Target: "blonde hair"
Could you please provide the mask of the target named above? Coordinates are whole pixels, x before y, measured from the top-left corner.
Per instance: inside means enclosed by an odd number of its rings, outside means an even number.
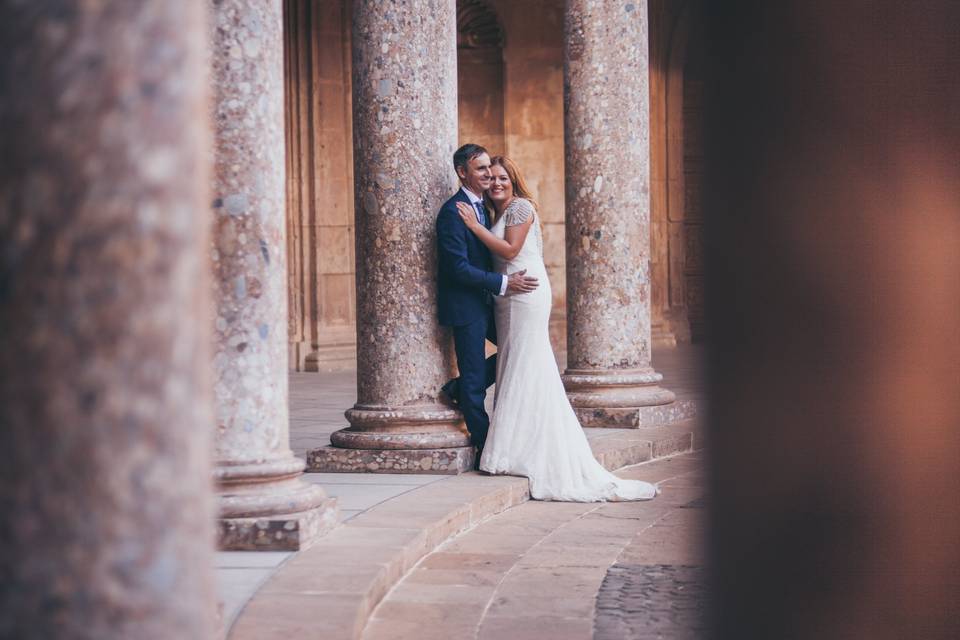
[[[517,165],[511,160],[505,156],[499,155],[491,158],[490,166],[501,166],[506,172],[512,184],[514,197],[521,197],[531,202],[536,212],[539,212],[539,206],[524,178],[522,173]],[[494,215],[493,221],[496,222],[499,216],[489,198],[485,193],[484,198],[488,208],[493,211]],[[542,230],[542,220],[538,214],[537,218]]]

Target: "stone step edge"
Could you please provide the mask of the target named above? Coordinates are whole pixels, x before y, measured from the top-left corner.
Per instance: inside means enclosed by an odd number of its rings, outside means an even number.
[[[237,615],[227,633],[228,640],[260,640],[268,628],[271,637],[291,637],[295,634],[329,638],[359,639],[374,610],[386,595],[417,563],[444,543],[499,513],[529,500],[529,483],[524,477],[492,476],[471,472],[419,487],[378,505],[344,523],[328,535],[284,563],[251,598]],[[652,438],[633,429],[625,430],[619,438],[611,429],[590,442],[598,459],[610,471],[694,450],[700,439],[694,436],[695,424],[689,422],[659,429],[665,431]],[[283,605],[291,596],[305,601],[302,615],[291,615],[289,604]],[[343,562],[351,553],[364,555],[363,559],[342,567],[330,564]],[[406,510],[427,504],[427,511],[411,518]],[[443,493],[462,494],[464,499],[442,501]],[[357,584],[356,575],[365,576],[361,585]],[[393,526],[387,523],[393,521],[409,526]]]

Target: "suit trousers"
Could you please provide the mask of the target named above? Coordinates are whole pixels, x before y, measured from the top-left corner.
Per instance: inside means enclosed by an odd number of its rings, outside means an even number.
[[[489,340],[496,345],[496,329],[491,307],[491,311],[471,324],[453,327],[454,341],[458,367],[460,374],[458,386],[458,403],[471,436],[472,443],[482,449],[486,439],[489,426],[489,419],[484,406],[487,388],[495,382],[496,374],[496,354],[485,358],[485,341]]]

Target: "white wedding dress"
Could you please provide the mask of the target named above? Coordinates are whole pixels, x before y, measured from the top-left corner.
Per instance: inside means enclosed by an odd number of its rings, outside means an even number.
[[[496,270],[501,273],[511,273],[524,269],[539,280],[539,287],[531,293],[495,297],[495,306],[498,347],[497,377],[494,404],[489,433],[480,461],[480,468],[490,473],[525,476],[529,479],[531,496],[540,500],[588,502],[610,500],[643,500],[653,498],[659,491],[654,485],[641,481],[621,479],[609,472],[595,459],[582,428],[566,396],[549,339],[548,329],[552,296],[542,256],[542,235],[539,222],[535,218],[519,254],[509,262],[493,254]],[[529,201],[517,197],[491,229],[494,235],[503,238],[506,226],[516,225],[537,214]]]

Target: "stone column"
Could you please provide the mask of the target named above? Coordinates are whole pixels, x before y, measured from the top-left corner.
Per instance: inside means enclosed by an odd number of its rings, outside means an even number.
[[[456,32],[454,0],[412,0],[403,11],[373,0],[358,0],[354,3],[353,60],[353,100],[357,287],[358,402],[346,415],[351,427],[332,434],[333,446],[315,450],[307,457],[312,469],[334,471],[455,473],[472,467],[473,451],[459,413],[437,402],[438,390],[451,373],[446,343],[450,336],[438,326],[436,310],[436,255],[435,218],[440,206],[457,188],[451,161],[457,138]]]
[[[216,453],[220,516],[219,541],[222,549],[301,549],[336,523],[334,502],[318,487],[302,481],[303,461],[294,457],[289,446],[285,202],[285,171],[282,13],[280,0],[222,0],[211,3],[215,149],[213,209],[214,213],[213,260],[216,292],[215,347]]]
[[[676,416],[661,408],[674,402],[674,393],[657,386],[663,377],[651,367],[651,346],[648,63],[646,2],[625,3],[613,0],[567,0],[565,16],[565,142],[567,312],[568,367],[563,377],[568,395],[584,426],[632,427],[659,423]]]
[[[115,0],[96,3],[57,2],[0,4],[0,136],[4,148],[0,170],[0,444],[0,638],[211,638],[215,632],[212,563],[213,505],[210,484],[211,395],[208,245],[208,139],[206,111],[205,9],[190,0]]]

